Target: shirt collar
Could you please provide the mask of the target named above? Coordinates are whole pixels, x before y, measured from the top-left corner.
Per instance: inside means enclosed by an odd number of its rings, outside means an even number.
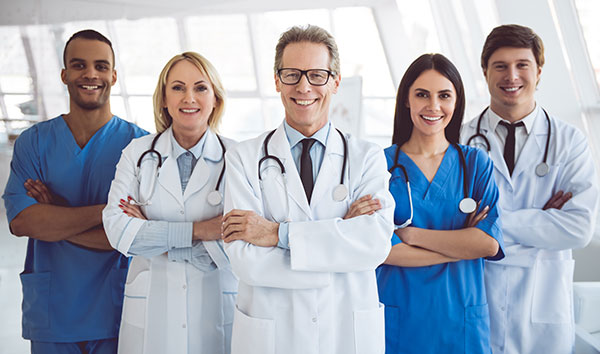
[[[300,141],[306,138],[302,133],[293,128],[284,120],[284,130],[289,143],[291,148],[295,147]],[[326,147],[328,137],[331,123],[327,122],[324,126],[309,138],[315,139],[319,142],[325,147]]]
[[[524,123],[525,128],[528,135],[531,131],[535,120],[539,112],[539,108],[536,102],[536,105],[532,112],[520,120],[519,121]],[[500,121],[504,121],[510,124],[511,122],[502,118],[491,109],[488,109],[489,123],[493,131],[495,131],[500,122]]]
[[[197,159],[201,156],[203,152],[208,130],[204,133],[202,137],[198,142],[198,143],[188,150],[184,149],[176,140],[171,129],[171,136],[172,148],[173,154],[176,159],[180,156],[188,151],[192,153],[195,159]]]

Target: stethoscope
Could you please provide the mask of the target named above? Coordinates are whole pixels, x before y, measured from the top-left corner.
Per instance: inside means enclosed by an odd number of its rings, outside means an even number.
[[[289,223],[290,219],[289,212],[290,212],[289,203],[289,197],[287,185],[287,179],[286,170],[282,162],[277,156],[269,154],[268,145],[272,137],[276,130],[272,130],[265,138],[263,144],[264,156],[258,161],[258,176],[261,190],[264,190],[261,171],[261,167],[264,162],[268,160],[275,161],[281,173],[286,196],[286,201],[287,217],[285,221]],[[336,130],[339,134],[342,140],[344,148],[343,162],[340,179],[340,183],[333,190],[332,197],[335,202],[340,202],[346,199],[348,195],[348,188],[344,185],[345,171],[346,170],[348,150],[346,138],[340,130],[336,128]],[[274,214],[269,210],[272,215]]]
[[[547,137],[544,154],[543,161],[536,166],[535,170],[536,176],[542,177],[546,175],[549,171],[549,166],[547,163],[547,159],[550,141],[551,129],[551,124],[549,116],[545,109],[542,108],[546,118],[548,127]],[[481,148],[485,146],[485,150],[489,153],[491,148],[489,141],[481,132],[480,128],[482,119],[489,107],[486,107],[480,114],[478,118],[477,127],[476,133],[470,137],[467,141],[467,145],[471,145],[471,141],[474,139],[479,138],[483,139],[483,143],[472,145]]]
[[[467,171],[466,161],[464,155],[464,153],[456,143],[451,145],[458,151],[461,163],[462,170],[464,171],[463,176],[463,188],[464,198],[459,203],[458,207],[461,212],[465,214],[469,214],[475,211],[477,207],[477,204],[474,199],[469,196],[468,188]],[[410,208],[410,217],[401,225],[397,225],[396,228],[403,228],[409,226],[412,222],[414,211],[410,183],[408,175],[404,166],[398,162],[400,150],[400,146],[397,146],[394,160],[394,164],[388,171],[393,177],[393,171],[397,168],[401,169],[405,177]]]
[[[158,162],[154,177],[151,181],[150,186],[150,194],[146,201],[142,201],[141,194],[138,202],[133,199],[130,199],[129,203],[133,205],[144,206],[150,205],[152,197],[154,193],[155,185],[159,175],[159,171],[162,166],[162,156],[155,148],[156,143],[162,132],[156,135],[153,140],[149,149],[142,153],[138,160],[136,170],[136,174],[139,181],[142,160],[146,154],[150,155],[154,154],[158,158]],[[223,165],[214,190],[209,193],[207,197],[208,203],[212,206],[216,206],[222,204],[222,194],[218,191],[223,178],[225,170],[225,162],[224,157],[226,150],[225,146],[219,135],[216,135],[222,149],[222,153]]]

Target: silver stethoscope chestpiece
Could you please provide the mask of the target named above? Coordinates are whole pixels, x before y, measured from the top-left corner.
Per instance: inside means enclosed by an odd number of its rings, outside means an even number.
[[[549,171],[549,167],[547,163],[543,162],[542,162],[536,166],[535,172],[537,176],[542,177],[546,175]]]
[[[208,194],[207,199],[208,203],[212,206],[216,206],[222,203],[222,198],[221,194],[217,191],[213,191]]]
[[[474,199],[470,198],[465,198],[460,201],[459,205],[459,209],[462,213],[466,214],[470,214],[476,210],[477,204]]]
[[[346,186],[342,184],[338,184],[333,190],[333,200],[337,202],[341,202],[341,201],[345,200],[348,195],[348,190]]]

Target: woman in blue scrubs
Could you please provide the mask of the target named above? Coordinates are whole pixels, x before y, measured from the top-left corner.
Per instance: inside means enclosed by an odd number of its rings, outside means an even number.
[[[396,201],[395,220],[397,228],[392,239],[393,247],[385,263],[377,270],[380,301],[386,305],[386,353],[490,353],[489,336],[489,317],[483,278],[484,259],[497,260],[503,258],[503,245],[497,210],[498,191],[493,178],[493,164],[484,151],[457,144],[465,106],[464,88],[458,70],[447,58],[439,54],[424,54],[413,62],[402,79],[397,95],[393,143],[385,152],[391,174],[390,189]],[[474,198],[472,208],[458,207],[464,198]]]

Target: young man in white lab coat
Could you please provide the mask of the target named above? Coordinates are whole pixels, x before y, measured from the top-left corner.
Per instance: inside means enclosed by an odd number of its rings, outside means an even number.
[[[239,144],[226,154],[225,212],[223,234],[231,264],[240,281],[232,338],[232,353],[341,354],[384,353],[384,311],[378,300],[374,269],[384,261],[390,250],[393,227],[394,200],[388,191],[389,176],[383,151],[375,145],[338,132],[328,117],[331,96],[336,93],[341,79],[337,47],[332,36],[318,26],[294,27],[282,34],[276,48],[275,83],[285,109],[285,120],[276,130]]]
[[[583,133],[576,128],[550,115],[536,103],[534,94],[541,75],[544,62],[544,52],[542,40],[529,28],[517,25],[505,25],[496,28],[489,34],[483,48],[481,63],[491,97],[490,106],[478,117],[463,127],[462,142],[488,149],[494,163],[496,180],[500,193],[500,204],[506,257],[502,261],[486,263],[485,278],[491,321],[491,343],[493,353],[571,353],[574,349],[574,331],[572,285],[574,263],[570,250],[586,246],[592,237],[598,202],[597,178],[589,147]]]

